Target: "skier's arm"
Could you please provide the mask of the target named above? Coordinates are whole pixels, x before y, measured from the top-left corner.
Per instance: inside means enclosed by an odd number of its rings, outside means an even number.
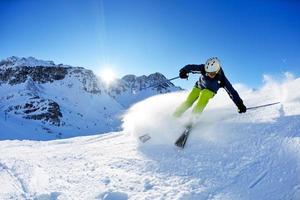
[[[188,78],[188,73],[195,72],[201,72],[199,71],[204,70],[204,66],[206,65],[202,64],[198,65],[194,64],[191,64],[187,65],[180,69],[179,74],[180,78],[184,78],[182,79]]]
[[[232,85],[228,80],[224,74],[224,80],[223,78],[224,84],[223,82],[224,86],[223,86],[226,91],[232,100],[238,108],[239,112],[239,113],[243,113],[246,112],[247,109],[243,102],[243,101],[240,97],[238,93],[233,87]]]
[[[206,65],[202,64],[198,65],[194,64],[189,64],[185,66],[180,70],[184,70],[188,72],[188,73],[193,72],[200,72],[203,68],[204,70],[204,66]]]

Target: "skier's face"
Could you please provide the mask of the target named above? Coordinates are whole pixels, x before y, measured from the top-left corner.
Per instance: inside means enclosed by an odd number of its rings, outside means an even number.
[[[217,74],[219,72],[207,72],[207,74],[210,78],[214,78]]]

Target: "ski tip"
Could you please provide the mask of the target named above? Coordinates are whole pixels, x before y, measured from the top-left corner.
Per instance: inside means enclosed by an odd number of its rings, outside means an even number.
[[[175,146],[181,149],[185,148],[183,147],[185,146],[181,143],[175,142],[177,143],[174,143]]]

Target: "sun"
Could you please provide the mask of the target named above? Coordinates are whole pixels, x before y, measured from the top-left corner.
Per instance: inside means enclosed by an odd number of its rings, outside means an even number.
[[[116,79],[116,75],[114,71],[110,68],[106,68],[102,70],[97,74],[100,76],[101,80],[105,82],[106,84],[110,84]]]

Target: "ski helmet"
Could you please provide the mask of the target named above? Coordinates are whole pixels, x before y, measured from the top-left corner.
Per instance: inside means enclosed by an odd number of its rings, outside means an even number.
[[[207,59],[205,66],[205,71],[209,73],[213,73],[213,72],[217,73],[220,69],[221,68],[220,61],[217,57],[214,57]]]

